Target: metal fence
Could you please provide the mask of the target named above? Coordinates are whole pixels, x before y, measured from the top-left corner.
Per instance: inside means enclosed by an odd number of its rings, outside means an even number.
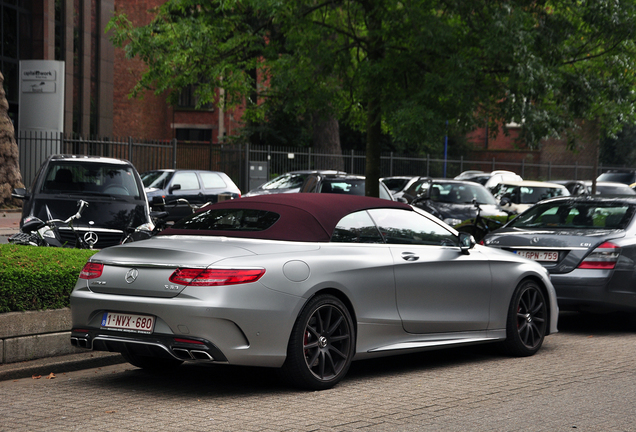
[[[132,138],[118,139],[86,139],[81,137],[46,133],[22,133],[17,136],[21,172],[25,186],[29,187],[42,163],[50,154],[72,154],[110,157],[129,160],[139,172],[164,168],[213,170],[226,172],[244,192],[250,188],[251,167],[254,162],[266,166],[267,179],[289,171],[333,167],[325,166],[325,160],[341,157],[346,172],[364,175],[366,159],[363,151],[347,151],[340,155],[316,153],[310,148],[285,148],[244,144],[213,144],[208,142],[136,140]],[[497,170],[515,171],[525,179],[537,180],[578,179],[592,179],[605,170],[618,167],[598,167],[598,172],[594,174],[594,167],[582,165],[566,165],[513,162],[494,158],[490,160],[447,159],[425,155],[403,155],[392,153],[383,153],[381,157],[381,176],[417,175],[452,178],[466,170],[479,170],[487,172]]]

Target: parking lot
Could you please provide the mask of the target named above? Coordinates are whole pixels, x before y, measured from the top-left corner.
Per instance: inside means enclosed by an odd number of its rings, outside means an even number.
[[[562,314],[559,334],[548,337],[543,348],[536,356],[522,359],[503,357],[486,345],[415,354],[354,363],[346,379],[332,390],[317,392],[298,391],[280,384],[274,371],[248,368],[187,366],[170,375],[151,375],[127,364],[56,374],[56,370],[43,371],[39,379],[28,378],[0,382],[0,431],[69,430],[114,431],[174,431],[197,430],[228,431],[636,431],[633,402],[636,398],[636,336],[626,316]]]

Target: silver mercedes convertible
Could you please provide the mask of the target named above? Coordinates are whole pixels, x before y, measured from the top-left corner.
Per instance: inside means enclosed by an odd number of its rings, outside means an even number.
[[[345,376],[353,360],[476,343],[496,342],[511,356],[530,356],[539,350],[547,334],[556,332],[558,312],[554,289],[543,266],[508,252],[477,245],[469,234],[460,233],[429,214],[403,203],[358,196],[330,194],[276,194],[225,201],[210,206],[178,222],[154,238],[101,250],[87,262],[71,295],[73,345],[94,350],[120,352],[132,365],[151,370],[165,370],[179,366],[183,361],[271,367],[279,368],[282,376],[300,388],[329,389]]]

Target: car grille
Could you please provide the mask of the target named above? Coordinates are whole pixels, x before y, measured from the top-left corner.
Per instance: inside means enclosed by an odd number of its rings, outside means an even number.
[[[96,249],[100,249],[120,244],[123,238],[123,231],[117,230],[107,230],[91,229],[98,237],[98,242],[92,246]],[[69,228],[59,228],[60,236],[63,244],[66,243],[71,247],[75,245],[76,239],[75,235]],[[82,238],[85,233],[89,231],[88,229],[75,229]]]

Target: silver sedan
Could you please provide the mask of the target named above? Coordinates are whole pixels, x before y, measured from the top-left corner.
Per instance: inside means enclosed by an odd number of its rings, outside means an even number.
[[[476,343],[497,342],[511,355],[528,356],[538,352],[546,335],[557,331],[558,306],[547,272],[541,265],[507,252],[476,245],[469,234],[460,233],[430,215],[406,204],[361,196],[303,193],[270,195],[238,199],[215,204],[179,222],[152,239],[104,249],[92,257],[82,271],[71,297],[73,328],[70,342],[82,348],[120,352],[131,364],[148,369],[170,369],[185,361],[275,367],[293,384],[305,388],[326,390],[342,380],[353,360]]]

